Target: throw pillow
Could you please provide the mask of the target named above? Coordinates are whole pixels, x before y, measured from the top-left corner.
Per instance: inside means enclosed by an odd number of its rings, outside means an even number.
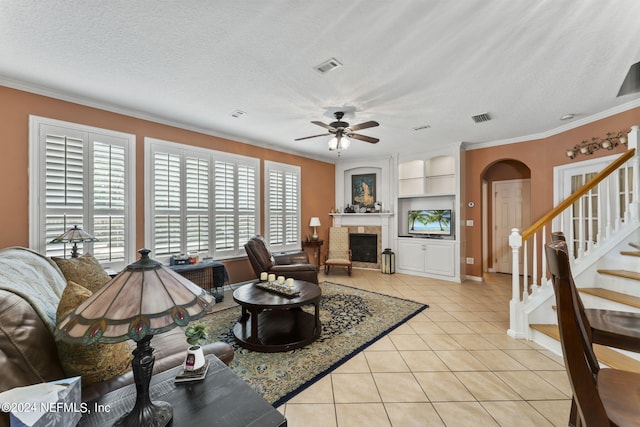
[[[77,258],[66,258],[51,257],[62,271],[67,281],[72,281],[88,289],[93,293],[109,281],[110,277],[95,257],[88,253]]]
[[[70,377],[81,376],[83,387],[90,384],[101,382],[125,373],[131,369],[130,364],[133,357],[129,346],[127,342],[112,344],[95,343],[90,345],[86,345],[79,343],[70,343],[60,340],[56,342],[60,361],[65,374]],[[63,291],[56,315],[56,323],[58,323],[74,309],[92,295],[91,291],[70,280]]]

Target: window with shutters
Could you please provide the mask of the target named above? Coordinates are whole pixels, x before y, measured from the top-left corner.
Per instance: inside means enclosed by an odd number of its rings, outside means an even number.
[[[118,271],[135,259],[135,239],[134,154],[135,136],[41,117],[30,116],[30,247],[48,256],[69,256],[72,244],[49,243],[56,237],[75,225],[96,237],[98,242],[78,243],[79,253],[91,252],[105,266]]]
[[[167,262],[171,256],[193,252],[222,259],[243,255],[245,242],[259,230],[259,213],[257,201],[259,194],[259,159],[242,156],[149,138],[145,138],[145,160],[147,181],[147,218],[152,218],[147,223],[145,234],[149,246],[155,253],[157,259]]]
[[[301,233],[300,196],[300,167],[265,160],[265,209],[266,213],[265,236],[272,251],[291,251],[300,249]]]

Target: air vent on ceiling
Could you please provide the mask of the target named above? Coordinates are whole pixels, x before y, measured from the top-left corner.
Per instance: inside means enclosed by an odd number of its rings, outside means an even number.
[[[343,65],[342,64],[342,63],[335,58],[330,58],[330,59],[314,67],[318,72],[323,73],[323,74],[333,70]]]
[[[484,122],[491,120],[491,118],[488,113],[483,113],[481,114],[475,115],[471,117],[475,123],[479,123]]]
[[[629,70],[623,82],[617,95],[618,97],[629,94],[640,92],[640,62],[639,62],[632,65]]]

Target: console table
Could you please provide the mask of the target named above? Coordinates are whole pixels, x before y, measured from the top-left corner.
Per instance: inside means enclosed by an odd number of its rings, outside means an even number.
[[[209,261],[195,264],[173,265],[168,267],[174,271],[185,277],[212,294],[217,302],[221,302],[224,298],[223,294],[219,293],[218,289],[229,283],[229,277],[225,266],[222,262],[216,261]]]
[[[171,404],[173,408],[172,427],[194,426],[247,427],[245,426],[286,427],[287,421],[282,414],[266,401],[219,359],[211,355],[206,357],[210,364],[206,378],[197,382],[174,384],[174,377],[182,367],[178,367],[153,376],[151,380],[150,391],[150,399],[165,401]],[[91,412],[83,415],[78,426],[87,427],[109,426],[122,416],[131,410],[135,402],[136,394],[135,384],[115,390],[88,404],[90,410],[97,407],[109,408],[109,412]]]

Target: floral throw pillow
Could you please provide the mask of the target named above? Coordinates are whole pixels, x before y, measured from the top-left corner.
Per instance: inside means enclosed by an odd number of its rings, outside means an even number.
[[[106,344],[98,343],[87,345],[80,343],[70,343],[59,340],[56,343],[60,361],[65,374],[70,377],[81,376],[83,387],[90,384],[101,382],[125,373],[131,369],[130,364],[133,356],[127,342],[112,344]],[[56,315],[57,324],[74,309],[92,295],[91,291],[72,281],[68,281],[60,301]]]
[[[95,257],[88,253],[77,258],[66,258],[51,257],[62,271],[67,281],[72,281],[84,287],[93,293],[109,281],[110,277]]]

